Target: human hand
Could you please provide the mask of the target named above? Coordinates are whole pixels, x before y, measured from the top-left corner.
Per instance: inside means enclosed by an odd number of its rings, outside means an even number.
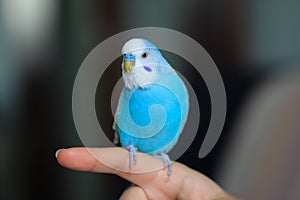
[[[129,170],[128,155],[128,151],[118,147],[114,147],[112,148],[72,148],[59,150],[56,154],[57,159],[60,164],[65,167],[73,170],[94,172],[115,174],[133,183],[135,185],[130,187],[122,194],[121,198],[122,200],[133,199],[195,199],[223,199],[234,200],[236,198],[223,191],[217,184],[207,177],[196,171],[191,169],[184,165],[177,162],[173,162],[173,171],[170,177],[167,174],[167,167],[163,167],[163,162],[159,159],[143,153],[137,153],[137,162],[133,169]]]

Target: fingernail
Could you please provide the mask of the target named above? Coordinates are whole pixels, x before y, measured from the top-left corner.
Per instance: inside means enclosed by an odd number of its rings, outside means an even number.
[[[55,157],[57,158],[60,151],[64,149],[58,149],[55,153]]]

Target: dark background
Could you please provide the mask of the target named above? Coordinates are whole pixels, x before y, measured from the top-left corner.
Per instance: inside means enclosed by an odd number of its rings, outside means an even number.
[[[187,1],[117,1],[113,0],[89,1],[42,1],[36,0],[18,1],[0,0],[0,199],[117,199],[129,183],[113,175],[77,172],[62,168],[56,161],[54,154],[57,149],[66,147],[83,146],[77,134],[72,118],[72,89],[77,71],[83,60],[94,47],[112,35],[128,29],[151,26],[173,29],[191,37],[203,46],[215,62],[223,78],[226,89],[228,104],[227,118],[223,132],[216,146],[210,154],[203,159],[198,159],[198,153],[209,122],[210,111],[209,96],[201,77],[190,78],[200,100],[201,117],[200,128],[196,139],[179,161],[197,170],[214,179],[218,179],[218,168],[232,138],[237,134],[233,130],[237,125],[237,118],[250,94],[259,89],[262,82],[275,73],[292,70],[299,68],[300,54],[300,25],[300,5],[299,1],[248,0],[244,1],[233,0],[219,1],[197,0]],[[120,59],[112,64],[99,86],[97,108],[104,129],[111,131],[112,116],[106,105],[113,85],[105,84],[105,81],[115,81],[120,75]],[[108,85],[101,94],[101,84]],[[188,76],[193,73],[183,70],[182,73]],[[180,64],[186,61],[174,59]],[[166,58],[173,56],[165,52]],[[102,114],[107,112],[107,118]]]

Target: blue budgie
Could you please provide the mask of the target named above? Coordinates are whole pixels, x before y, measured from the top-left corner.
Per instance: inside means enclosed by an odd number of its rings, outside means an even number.
[[[147,153],[161,158],[168,167],[168,175],[172,174],[172,163],[167,153],[175,146],[182,131],[188,115],[189,103],[188,92],[183,82],[172,67],[164,58],[156,46],[147,40],[140,38],[135,38],[126,42],[122,49],[123,58],[122,67],[122,75],[125,86],[121,93],[115,117],[114,127],[117,132],[115,136],[120,140],[122,147],[129,149],[130,168],[132,168],[136,159],[136,151]]]

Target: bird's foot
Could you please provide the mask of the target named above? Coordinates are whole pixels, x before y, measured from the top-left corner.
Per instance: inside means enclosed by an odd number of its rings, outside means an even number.
[[[169,177],[171,175],[173,170],[172,166],[172,162],[170,158],[167,154],[163,153],[160,153],[156,156],[161,159],[162,159],[162,160],[164,164],[164,166],[167,166],[168,167],[168,171],[167,173]]]
[[[132,169],[133,165],[135,165],[137,157],[136,155],[137,149],[137,148],[132,145],[127,146],[126,148],[129,152],[129,158],[130,166],[130,170]]]

